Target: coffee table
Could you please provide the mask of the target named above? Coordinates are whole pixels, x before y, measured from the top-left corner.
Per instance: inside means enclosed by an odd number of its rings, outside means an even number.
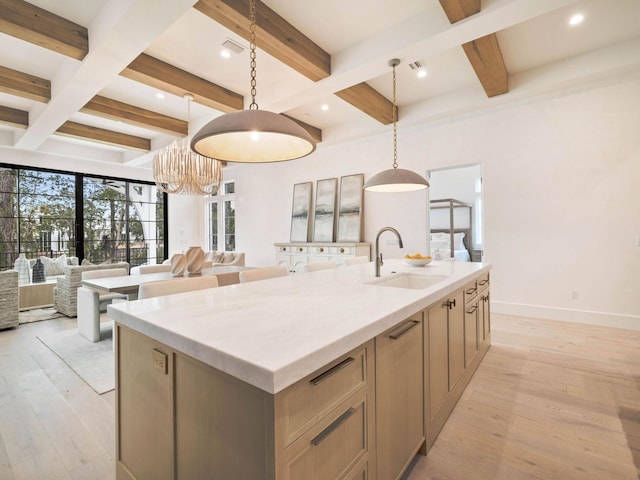
[[[53,306],[53,291],[57,283],[57,277],[53,277],[45,280],[45,282],[19,285],[19,310],[26,310]]]

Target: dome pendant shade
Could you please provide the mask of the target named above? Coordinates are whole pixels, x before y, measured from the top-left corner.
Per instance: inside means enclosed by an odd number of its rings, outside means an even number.
[[[400,63],[400,59],[391,59],[387,64],[393,68],[393,168],[381,172],[373,176],[363,187],[365,191],[390,193],[416,191],[428,188],[429,184],[425,178],[412,171],[398,168],[397,158],[398,154],[397,147],[397,120],[398,114],[396,100],[396,68]]]
[[[392,168],[381,172],[373,176],[364,186],[364,190],[375,192],[406,192],[420,190],[427,188],[429,184],[425,178],[414,172],[406,169]]]
[[[193,138],[191,142],[191,148],[201,155],[223,161],[247,163],[260,163],[286,161],[303,157],[313,152],[317,147],[308,132],[298,124],[286,117],[272,112],[254,109],[249,109],[225,114],[213,120],[203,127]]]

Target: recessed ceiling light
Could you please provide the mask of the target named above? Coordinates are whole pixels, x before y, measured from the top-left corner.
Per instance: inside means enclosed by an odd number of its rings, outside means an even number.
[[[227,59],[231,57],[231,53],[227,50],[226,49],[222,49],[220,53],[220,56],[223,58]]]
[[[164,93],[160,92],[158,92],[155,94],[156,98],[160,99],[164,99],[165,97]]]
[[[418,78],[425,78],[427,75],[427,70],[423,67],[419,69],[416,74]]]
[[[569,23],[571,25],[577,25],[583,22],[584,18],[584,15],[580,14],[575,14],[570,18]]]
[[[327,111],[329,110],[329,106],[327,104],[323,104],[321,107],[322,112],[323,111]]]

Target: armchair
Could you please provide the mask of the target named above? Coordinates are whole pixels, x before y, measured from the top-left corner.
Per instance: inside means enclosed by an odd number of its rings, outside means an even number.
[[[19,313],[19,299],[18,276],[18,271],[14,270],[8,270],[0,272],[0,329],[4,329],[14,327],[18,325]]]
[[[110,264],[77,266],[68,266],[64,268],[64,275],[58,278],[56,286],[54,290],[54,308],[59,312],[69,317],[73,317],[77,316],[77,290],[82,284],[82,273],[91,270],[100,270],[118,268],[124,268],[129,272],[129,264],[126,262],[119,262]]]

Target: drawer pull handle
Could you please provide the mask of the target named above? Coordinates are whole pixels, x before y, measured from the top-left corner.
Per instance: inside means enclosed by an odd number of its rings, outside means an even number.
[[[473,305],[470,309],[466,311],[467,314],[471,314],[475,312],[478,308],[477,304],[475,305]]]
[[[396,333],[396,332],[390,334],[389,337],[392,340],[396,340],[398,339],[407,333],[413,328],[420,323],[418,322],[420,321],[410,320],[405,325],[402,329],[398,329],[401,330]]]
[[[340,248],[339,251],[339,253],[344,253],[345,252],[344,248]]]
[[[443,306],[448,308],[450,310],[456,306],[456,299],[452,299],[454,300],[446,300],[443,304]]]
[[[477,291],[477,287],[473,287],[475,288],[471,288],[465,291],[466,294],[472,294]]]
[[[485,284],[489,283],[489,279],[486,279],[482,280],[478,283],[482,286],[487,285]]]
[[[319,248],[320,253],[323,253],[324,252],[324,248],[322,247]]]
[[[351,407],[346,411],[319,434],[310,441],[316,447],[344,422],[356,412],[356,408]]]
[[[346,359],[332,367],[326,371],[310,380],[313,385],[317,385],[321,383],[328,378],[342,369],[346,367],[355,361],[355,358],[351,357],[346,358]]]
[[[302,252],[303,250],[302,246],[301,248],[300,246],[298,249],[299,252]]]

